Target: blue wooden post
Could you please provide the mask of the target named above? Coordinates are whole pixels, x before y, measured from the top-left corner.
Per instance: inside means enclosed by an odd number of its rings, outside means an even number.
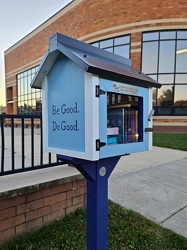
[[[68,163],[72,163],[83,175],[87,180],[87,250],[108,250],[108,179],[120,158],[120,156],[113,157],[101,159],[97,161],[89,161],[61,155],[57,155],[58,159]]]
[[[79,164],[75,167],[86,177],[87,181],[87,250],[108,250],[108,179],[113,170],[121,156],[116,156],[118,157],[114,157],[103,159],[98,160],[100,161],[83,161]]]

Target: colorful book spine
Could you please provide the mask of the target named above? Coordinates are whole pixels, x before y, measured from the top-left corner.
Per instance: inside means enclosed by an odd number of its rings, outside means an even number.
[[[138,132],[138,111],[134,109],[132,109],[126,108],[124,114],[125,112],[124,119],[124,134],[125,138],[124,143],[126,143],[137,142]]]
[[[121,144],[122,143],[129,143],[138,142],[138,110],[134,108],[126,107],[122,108],[112,108],[114,109],[108,111],[108,118],[107,127],[108,125],[107,132],[107,144],[112,144],[117,143]]]
[[[136,123],[135,121],[136,125],[135,128],[136,138],[136,142],[138,142],[139,135],[138,132],[138,110],[136,110],[135,113],[135,119]]]
[[[124,116],[124,143],[128,143],[128,113],[127,109],[125,109]]]

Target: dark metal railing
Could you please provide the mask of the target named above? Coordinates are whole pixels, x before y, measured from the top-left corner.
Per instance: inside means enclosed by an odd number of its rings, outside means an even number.
[[[42,125],[42,115],[0,115],[0,157],[1,161],[0,162],[1,166],[0,171],[0,176],[5,175],[21,172],[34,170],[49,167],[65,164],[61,161],[59,162],[56,157],[57,156],[50,153],[44,153],[43,150]]]

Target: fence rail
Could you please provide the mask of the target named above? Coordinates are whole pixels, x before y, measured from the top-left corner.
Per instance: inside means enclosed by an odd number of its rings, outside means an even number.
[[[56,156],[49,153],[43,153],[42,122],[42,115],[0,115],[0,160],[1,167],[0,172],[0,176],[12,174],[20,172],[28,171],[65,164],[65,162],[58,162]]]

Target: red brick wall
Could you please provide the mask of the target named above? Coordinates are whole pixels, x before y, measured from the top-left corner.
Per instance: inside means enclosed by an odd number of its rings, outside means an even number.
[[[24,194],[22,194],[23,192],[16,191],[17,195],[14,197],[8,197],[16,193],[14,192],[10,191],[5,194],[0,194],[0,244],[1,244],[17,236],[30,232],[35,231],[52,221],[59,219],[81,207],[85,207],[85,203],[86,183],[85,178],[80,180],[75,180],[72,182],[67,183],[58,185],[54,185],[54,182],[46,184],[47,187],[43,189],[41,184],[39,190],[36,189],[31,192],[29,191],[33,189],[31,186],[25,189]]]
[[[72,9],[71,9],[62,15],[56,20],[52,19],[47,23],[34,32],[29,35],[29,39],[25,39],[7,51],[5,57],[5,68],[7,77],[13,76],[22,71],[33,66],[37,65],[44,54],[48,46],[48,40],[49,36],[56,32],[62,33],[75,38],[88,42],[100,40],[106,38],[124,34],[131,34],[131,55],[133,66],[139,70],[141,61],[141,37],[142,31],[169,29],[177,29],[183,27],[187,27],[186,15],[187,9],[187,1],[165,0],[161,1],[155,0],[150,1],[146,0],[137,1],[131,0],[121,0],[117,1],[109,0],[102,1],[98,0],[75,0],[68,6],[72,6]],[[6,84],[10,83],[8,78],[7,78]],[[17,105],[16,99],[13,106]],[[140,43],[137,45],[133,45],[133,43]],[[185,17],[185,20],[180,19]],[[17,110],[14,107],[14,112]]]
[[[153,118],[154,132],[157,133],[187,133],[187,118],[177,117],[173,118],[173,120],[170,116],[169,118],[163,117],[158,117],[160,118],[155,117]]]
[[[154,133],[175,133],[179,134],[177,133],[186,134],[187,132],[187,126],[167,126],[167,123],[166,125],[154,126]]]

